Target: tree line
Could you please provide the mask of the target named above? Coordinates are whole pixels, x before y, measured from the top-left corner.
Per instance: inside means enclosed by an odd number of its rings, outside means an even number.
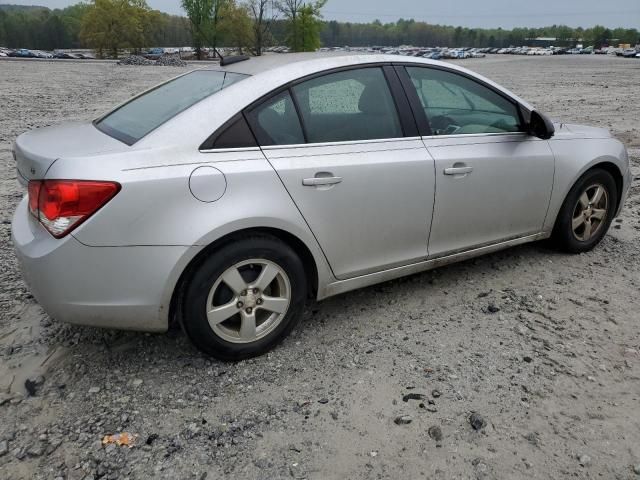
[[[599,48],[605,45],[617,45],[621,43],[634,45],[640,42],[640,34],[637,29],[616,28],[612,29],[597,25],[591,28],[574,28],[563,25],[556,25],[539,28],[515,28],[510,30],[499,28],[490,29],[484,28],[468,28],[428,24],[420,21],[400,19],[396,22],[384,24],[377,20],[370,23],[356,23],[329,21],[324,23],[321,35],[322,45],[329,46],[415,45],[420,46],[474,47],[495,47],[526,46],[533,39],[543,37],[556,39],[556,46],[571,46],[578,42]]]
[[[149,8],[145,0],[92,0],[62,9],[0,5],[0,46],[49,50],[61,48],[93,48],[102,56],[114,56],[122,48],[137,50],[149,47],[174,47],[193,46],[199,54],[206,47],[237,47],[243,52],[260,54],[266,45],[286,45],[293,51],[315,50],[321,45],[329,47],[395,46],[399,45],[469,47],[501,47],[527,45],[533,37],[554,37],[558,46],[574,44],[579,40],[586,45],[602,46],[626,43],[634,45],[640,42],[640,34],[637,29],[595,27],[583,29],[559,25],[541,28],[487,29],[436,25],[412,19],[386,23],[378,21],[363,23],[324,21],[320,13],[326,0],[181,0],[187,16],[170,15]]]
[[[188,18],[151,10],[147,8],[135,9],[141,5],[147,6],[144,2],[121,0],[95,0],[89,4],[81,3],[62,9],[51,9],[44,7],[29,7],[10,5],[0,5],[0,46],[15,48],[26,48],[44,50],[84,48],[92,48],[92,35],[102,35],[103,39],[115,38],[119,34],[123,34],[117,43],[124,48],[152,46],[187,46],[191,44]],[[114,21],[111,31],[103,29]],[[94,24],[102,20],[103,30]],[[95,18],[106,13],[103,19]],[[125,18],[128,13],[134,17]]]

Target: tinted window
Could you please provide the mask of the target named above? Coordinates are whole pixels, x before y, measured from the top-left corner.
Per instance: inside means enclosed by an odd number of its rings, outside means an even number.
[[[406,69],[417,91],[418,96],[428,118],[433,134],[439,135],[516,132],[521,130],[519,114],[516,105],[487,87],[475,81],[464,76],[442,70],[419,67],[407,67]]]
[[[243,115],[239,114],[234,117],[228,124],[221,127],[219,131],[213,134],[201,147],[201,149],[213,149],[236,148],[252,147],[257,146],[253,135]]]
[[[248,117],[259,144],[264,146],[271,145],[282,145],[301,144],[305,143],[304,137],[297,113],[289,92],[285,91],[268,100],[249,113]]]
[[[365,68],[324,75],[299,84],[292,89],[298,103],[309,142],[323,142],[360,140],[403,137],[403,135],[396,108],[383,72],[380,68]]]
[[[168,82],[132,100],[99,120],[95,125],[102,131],[130,145],[134,143],[176,115],[198,102],[232,84],[247,77],[246,75],[210,70],[198,70],[182,76]]]

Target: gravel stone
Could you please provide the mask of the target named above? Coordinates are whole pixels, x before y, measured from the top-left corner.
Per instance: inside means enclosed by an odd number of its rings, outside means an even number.
[[[477,431],[481,430],[481,429],[485,428],[486,424],[487,424],[485,419],[479,414],[475,412],[471,414],[469,418],[469,422],[473,429]]]
[[[592,460],[590,456],[585,454],[578,456],[578,458],[579,464],[584,467],[587,467],[591,465]]]
[[[441,428],[438,426],[432,426],[428,429],[428,433],[431,438],[437,442],[441,442],[443,438],[443,434]]]
[[[407,425],[411,423],[412,423],[413,419],[411,416],[407,415],[402,415],[400,416],[399,416],[394,419],[394,423],[397,425]]]

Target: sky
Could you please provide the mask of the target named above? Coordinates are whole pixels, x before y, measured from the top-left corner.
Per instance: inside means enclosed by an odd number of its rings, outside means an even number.
[[[573,27],[581,26],[585,27],[602,24],[608,27],[618,27],[640,28],[640,0],[536,0],[395,0],[384,2],[377,0],[329,0],[323,9],[324,19],[357,22],[366,22],[378,19],[383,22],[392,22],[400,18],[413,18],[431,23],[470,27],[493,27],[512,28],[517,26],[528,27],[537,27],[555,24],[566,24]],[[46,6],[50,8],[61,8],[78,2],[80,0],[0,0],[0,4],[7,3],[30,5],[34,4]],[[180,0],[146,0],[152,8],[174,14],[184,14],[180,6]]]

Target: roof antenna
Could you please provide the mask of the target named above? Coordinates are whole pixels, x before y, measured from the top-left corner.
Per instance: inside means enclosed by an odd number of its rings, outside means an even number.
[[[219,56],[220,60],[220,66],[224,66],[243,61],[247,60],[251,57],[245,55],[231,56],[227,56],[223,57],[218,50],[214,46],[214,52]]]

